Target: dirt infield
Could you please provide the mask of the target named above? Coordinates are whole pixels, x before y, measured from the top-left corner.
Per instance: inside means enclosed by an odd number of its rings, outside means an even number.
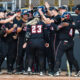
[[[52,77],[44,75],[45,76],[33,75],[7,75],[6,71],[3,72],[6,74],[0,75],[0,80],[80,80],[80,77],[74,77],[74,73],[73,71],[72,77],[70,77],[66,76],[66,72],[61,72],[61,76],[57,77]]]
[[[80,77],[63,77],[65,76],[58,77],[54,77],[44,76],[32,75],[34,76],[24,75],[0,75],[0,80],[80,80]]]

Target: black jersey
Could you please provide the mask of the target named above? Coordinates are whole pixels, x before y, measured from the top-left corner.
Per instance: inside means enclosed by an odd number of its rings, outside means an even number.
[[[0,23],[0,30],[3,24]],[[0,20],[2,20],[1,18]]]
[[[75,31],[74,26],[70,26],[72,25],[68,26],[64,28],[62,28],[59,32],[59,39],[62,40],[73,40]]]
[[[0,24],[0,28],[1,28],[3,24]]]
[[[25,25],[26,21],[25,23],[22,19],[18,22],[18,27],[22,27],[22,31],[18,34],[20,35],[18,36],[25,37],[25,33],[27,29],[27,26]]]
[[[13,37],[16,33],[16,29],[14,29],[13,32],[7,35],[8,40],[13,40]],[[11,29],[14,25],[14,23],[6,23],[5,26],[6,28]]]
[[[75,27],[71,24],[70,25],[62,28],[58,31],[59,33],[59,39],[62,40],[73,40],[75,31]],[[53,26],[53,30],[56,30],[57,32],[58,27],[57,29],[58,26],[56,24],[52,23],[51,26]]]
[[[79,30],[80,33],[80,13],[76,18],[74,26],[75,26],[75,28]]]
[[[5,28],[6,30],[6,26],[4,24],[0,24],[0,36],[1,40],[7,41],[7,37],[4,37],[4,36],[6,32]]]
[[[54,17],[54,23],[58,25],[61,23],[61,19],[60,15],[58,15]]]
[[[27,27],[27,32],[25,33],[30,32],[31,34],[30,39],[44,39],[46,41],[44,42],[49,42],[49,38],[47,26],[44,24],[45,23],[41,21],[39,22],[35,25],[31,25],[33,26],[29,25]]]
[[[14,24],[19,24],[17,23],[21,20],[17,20],[16,17],[13,21]]]
[[[59,25],[61,23],[61,19],[60,15],[58,15],[56,16],[51,18],[54,20],[54,24]],[[56,32],[58,38],[59,33],[57,31],[53,30],[53,27],[54,26],[50,25],[50,35],[53,36]],[[57,26],[54,27],[57,28]]]
[[[0,22],[0,37],[3,37],[6,32],[4,24],[1,24]],[[0,20],[4,20],[2,19],[0,19]]]

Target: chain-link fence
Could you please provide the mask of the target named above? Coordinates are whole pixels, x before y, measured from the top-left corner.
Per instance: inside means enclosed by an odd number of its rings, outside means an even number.
[[[72,9],[72,7],[80,3],[80,0],[31,0],[31,5],[32,3],[33,7],[38,7],[36,6],[44,5],[44,1],[45,3],[47,1],[50,5],[51,6],[56,6],[67,5],[71,11]],[[22,7],[28,7],[29,5],[29,0],[22,0]]]
[[[44,2],[47,1],[51,6],[55,6],[66,5],[70,7],[70,8],[78,4],[80,4],[80,0],[31,0],[31,3],[34,7],[41,5],[44,5]],[[30,0],[16,0],[16,3],[17,9],[20,5],[19,1],[20,2],[21,1],[21,8],[29,7],[29,2]],[[0,0],[0,1],[4,1],[8,2],[9,1],[13,1],[11,0]]]
[[[36,6],[43,4],[44,4],[45,1],[47,1],[52,7],[54,5],[59,6],[59,0],[36,0],[32,0],[32,4],[35,6]],[[75,5],[80,4],[80,0],[60,0],[61,1],[61,5],[62,5],[75,6]],[[40,3],[41,3],[42,4],[40,4]]]
[[[72,9],[72,7],[80,3],[80,0],[31,0],[33,6],[35,7],[40,5],[44,5],[45,4],[43,3],[47,1],[50,5],[51,6],[56,6],[67,5],[71,11]]]

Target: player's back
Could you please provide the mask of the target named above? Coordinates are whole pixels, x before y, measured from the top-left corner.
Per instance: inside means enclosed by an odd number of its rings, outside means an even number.
[[[29,26],[28,29],[30,28],[30,31],[31,35],[30,39],[37,39],[44,38],[44,32],[45,24],[41,21],[39,22],[35,25]]]

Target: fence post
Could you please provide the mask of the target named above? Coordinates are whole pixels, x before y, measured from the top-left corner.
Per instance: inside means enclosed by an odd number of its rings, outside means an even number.
[[[58,0],[59,4],[59,8],[61,5],[61,0]]]
[[[31,9],[31,6],[32,0],[29,0],[29,9]]]
[[[21,9],[21,0],[19,0],[19,9]]]

